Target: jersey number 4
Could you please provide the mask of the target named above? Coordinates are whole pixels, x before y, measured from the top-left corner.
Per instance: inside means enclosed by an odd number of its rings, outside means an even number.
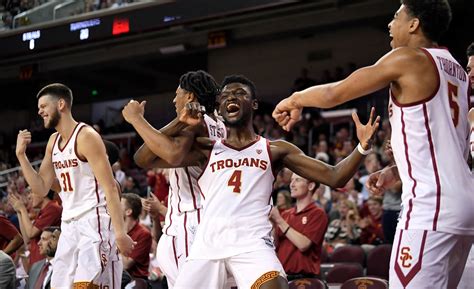
[[[458,86],[448,81],[448,91],[449,103],[451,110],[451,114],[453,122],[455,127],[457,127],[459,119],[459,113],[458,94]]]
[[[62,184],[62,188],[64,192],[71,192],[73,191],[70,178],[69,172],[65,172],[67,173],[61,173]]]
[[[228,181],[228,186],[232,186],[234,187],[233,190],[234,193],[241,193],[241,187],[242,183],[241,181],[242,171],[240,170],[235,170],[232,175]]]

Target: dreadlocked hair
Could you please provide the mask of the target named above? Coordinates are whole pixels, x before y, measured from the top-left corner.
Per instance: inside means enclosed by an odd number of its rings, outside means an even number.
[[[206,112],[211,113],[215,110],[216,102],[216,97],[219,92],[219,86],[211,75],[206,72],[202,70],[196,71],[191,71],[184,74],[180,77],[180,87],[185,90],[194,93],[198,100],[200,104],[206,108]]]

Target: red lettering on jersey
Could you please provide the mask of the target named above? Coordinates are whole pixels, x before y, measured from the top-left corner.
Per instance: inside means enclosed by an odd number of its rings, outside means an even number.
[[[246,158],[242,160],[242,166],[244,166],[248,167],[249,166],[249,162],[248,158]]]
[[[259,161],[261,160],[257,159],[251,158],[250,162],[250,166],[253,167],[259,167]]]
[[[225,162],[226,167],[228,168],[232,168],[233,167],[233,163],[234,164],[232,159],[226,159]]]
[[[224,162],[223,160],[219,160],[218,162],[217,160],[217,170],[223,169],[224,167]]]
[[[237,162],[234,162],[234,167],[235,167],[237,168],[241,166],[242,160],[243,159],[239,159],[237,164]]]
[[[60,169],[77,167],[78,165],[78,160],[76,159],[66,159],[68,160],[61,161],[57,161],[53,162],[53,167],[56,169]]]
[[[260,163],[260,167],[262,170],[266,170],[267,168],[267,161],[263,160],[261,160]]]

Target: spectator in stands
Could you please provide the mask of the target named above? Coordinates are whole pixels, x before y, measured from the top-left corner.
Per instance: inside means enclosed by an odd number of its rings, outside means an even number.
[[[290,191],[291,189],[291,197],[296,198],[296,206],[284,212],[280,216],[279,209],[273,208],[269,217],[274,224],[277,247],[277,255],[284,268],[289,280],[305,277],[318,277],[320,273],[320,267],[321,251],[324,237],[328,224],[328,220],[324,211],[315,205],[312,199],[313,192],[319,185],[293,173],[291,180]]]
[[[122,191],[124,194],[129,193],[140,195],[140,192],[136,185],[135,181],[132,176],[128,176],[126,179],[125,184]]]
[[[45,258],[38,261],[31,265],[29,272],[29,276],[26,288],[29,289],[43,289],[50,288],[50,280],[52,272],[52,261],[54,254],[51,255],[52,252],[50,243],[53,235],[54,231],[60,227],[46,227],[42,232],[38,243],[39,253]]]
[[[16,227],[4,216],[0,215],[0,250],[3,250],[7,254],[11,255],[23,244],[23,240],[21,235],[18,231]]]
[[[1,250],[0,251],[0,288],[5,289],[15,289],[16,287],[16,277],[15,266],[10,256]]]
[[[141,278],[146,280],[149,274],[150,252],[151,250],[152,240],[151,233],[143,226],[139,222],[139,217],[142,211],[142,205],[140,197],[137,194],[123,193],[121,202],[124,216],[124,222],[129,236],[137,243],[128,257],[122,256],[122,261],[125,269],[133,278]]]
[[[29,252],[30,250],[29,261],[30,265],[44,258],[45,257],[40,255],[38,245],[39,238],[44,228],[51,226],[59,226],[61,223],[61,219],[62,207],[52,200],[54,196],[54,192],[50,190],[48,194],[44,197],[41,197],[34,193],[31,194],[32,198],[32,207],[40,210],[33,222],[29,218],[28,212],[23,202],[21,201],[19,196],[15,194],[9,194],[9,201],[18,214],[20,223],[20,227],[23,237],[27,244],[29,241]],[[24,267],[28,271],[29,265]]]
[[[359,220],[358,210],[354,202],[346,199],[338,201],[338,207],[340,218],[334,220],[330,223],[325,236],[326,248],[329,253],[338,247],[346,245],[351,244],[357,243],[359,239],[361,231],[357,224]]]
[[[296,79],[295,80],[293,84],[292,91],[300,91],[312,86],[316,85],[316,81],[308,76],[308,70],[307,68],[303,68],[301,71],[301,75]]]
[[[147,171],[147,183],[152,189],[153,194],[157,197],[159,201],[165,201],[165,200],[168,195],[169,187],[169,183],[167,179],[167,170],[159,168],[154,168]]]
[[[358,225],[361,229],[360,240],[360,244],[377,245],[384,243],[384,237],[382,225],[382,197],[378,196],[371,196],[367,202],[369,214],[365,217],[359,220]],[[370,249],[372,247],[367,247]]]
[[[120,184],[121,188],[124,188],[125,186],[126,180],[126,176],[125,172],[121,169],[121,166],[119,161],[116,162],[112,164],[112,168],[114,175],[114,177],[119,184]]]
[[[276,207],[280,213],[281,213],[291,208],[292,204],[292,200],[289,192],[287,191],[283,191],[283,190],[278,192],[276,200]]]

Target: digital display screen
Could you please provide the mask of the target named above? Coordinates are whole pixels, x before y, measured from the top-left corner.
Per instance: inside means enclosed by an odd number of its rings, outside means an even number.
[[[223,1],[203,0],[183,1],[167,3],[134,10],[130,10],[109,15],[68,23],[61,23],[56,26],[44,28],[33,28],[29,31],[3,37],[0,34],[0,57],[9,57],[29,55],[44,51],[65,48],[98,41],[102,41],[118,37],[161,29],[171,26],[197,20],[201,20],[218,15],[240,11],[250,10],[255,7],[267,7],[290,3],[297,1],[255,0],[229,0]]]

